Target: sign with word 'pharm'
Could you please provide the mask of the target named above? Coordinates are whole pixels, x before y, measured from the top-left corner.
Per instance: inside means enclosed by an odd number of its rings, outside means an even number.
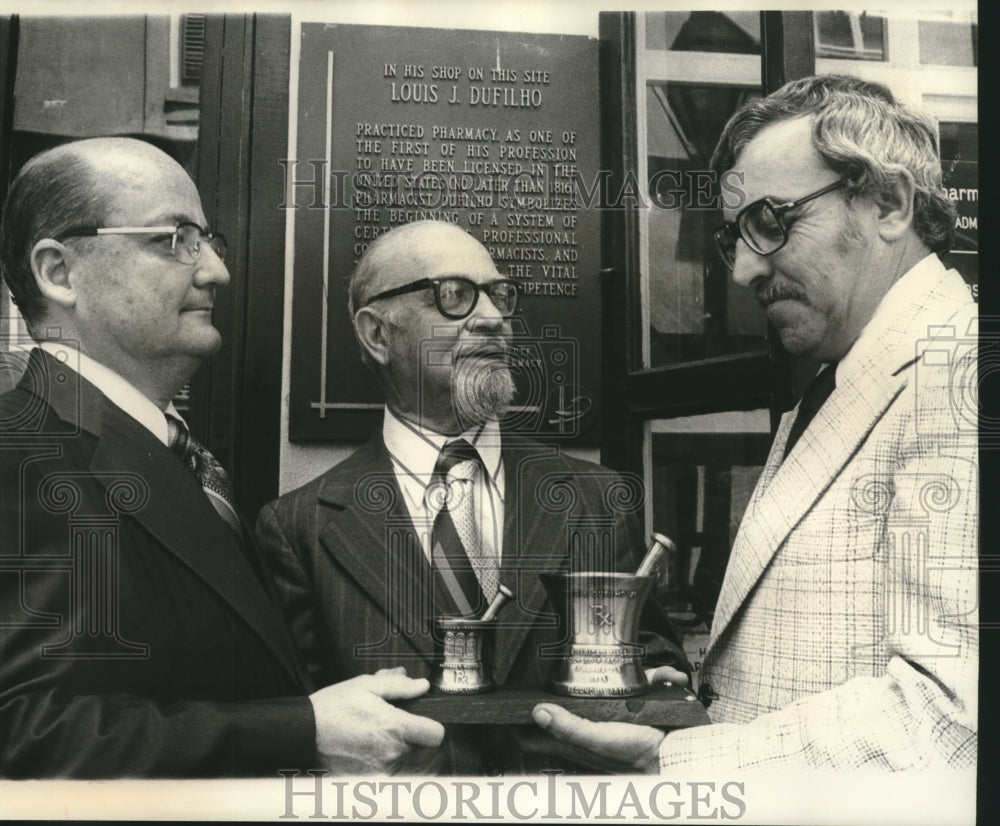
[[[520,302],[511,322],[514,334],[510,365],[519,392],[504,423],[508,428],[548,438],[594,441],[598,435],[600,364],[600,188],[598,128],[598,54],[596,41],[587,37],[305,23],[301,27],[296,155],[282,162],[286,185],[285,209],[294,210],[294,289],[292,332],[290,435],[293,440],[338,440],[368,438],[378,423],[383,399],[370,370],[362,364],[347,309],[349,277],[361,255],[375,239],[397,226],[426,219],[454,223],[484,245],[502,277],[517,281]],[[448,350],[429,341],[421,354],[431,368]],[[442,329],[455,322],[441,317]]]

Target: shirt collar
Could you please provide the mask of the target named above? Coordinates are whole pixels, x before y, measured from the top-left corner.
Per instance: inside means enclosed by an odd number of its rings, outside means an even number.
[[[932,253],[922,259],[896,281],[885,294],[853,345],[840,361],[837,368],[838,385],[842,377],[850,375],[873,345],[882,339],[885,332],[899,315],[913,300],[913,296],[931,291],[944,272],[944,267],[939,258]]]
[[[53,341],[43,341],[37,346],[73,370],[92,384],[112,402],[148,430],[164,445],[168,445],[169,441],[165,413],[181,418],[171,401],[166,410],[162,410],[140,391],[117,373],[88,356],[75,347],[67,344]]]
[[[446,436],[416,424],[401,419],[386,407],[383,426],[383,438],[387,449],[404,476],[414,479],[422,489],[428,484],[442,447],[456,437]],[[475,447],[491,480],[501,495],[503,491],[501,453],[501,436],[499,422],[491,420],[479,428],[470,429],[457,438],[464,438]]]

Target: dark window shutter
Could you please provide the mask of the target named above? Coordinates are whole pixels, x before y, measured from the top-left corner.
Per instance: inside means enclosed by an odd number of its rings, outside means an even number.
[[[183,82],[199,83],[201,81],[204,57],[206,14],[183,14],[181,22],[181,78]]]

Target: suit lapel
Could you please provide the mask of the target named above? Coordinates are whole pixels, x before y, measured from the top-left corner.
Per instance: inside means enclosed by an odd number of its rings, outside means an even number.
[[[130,514],[135,520],[225,599],[259,636],[296,681],[303,676],[292,654],[293,646],[286,625],[247,562],[229,527],[221,520],[190,471],[168,449],[134,419],[112,403],[91,384],[37,349],[31,356],[45,359],[41,367],[49,373],[49,404],[61,419],[94,435],[98,441],[90,465],[91,472],[107,491],[107,502],[127,505],[133,496],[147,500]]]
[[[552,474],[552,459],[558,455],[558,449],[505,440],[503,455],[505,477],[504,534],[501,570],[501,581],[515,593],[519,616],[509,607],[504,615],[497,636],[495,667],[498,682],[505,680],[532,627],[546,624],[543,609],[547,596],[538,574],[557,571],[566,567],[568,558],[567,512],[559,507],[546,507],[546,492],[568,478],[569,474]]]
[[[926,340],[929,330],[947,316],[949,304],[955,310],[968,301],[968,293],[956,273],[946,274],[942,266],[940,279],[932,291],[916,295],[887,322],[883,319],[881,336],[871,337],[849,376],[838,376],[836,388],[800,438],[787,460],[784,456],[784,444],[798,408],[782,417],[767,463],[742,520],[716,607],[707,661],[734,615],[753,589],[783,543],[843,471],[879,421],[910,380],[910,367],[918,356],[919,342]]]
[[[784,442],[794,418],[794,411],[783,420],[768,460],[769,480],[758,487],[742,520],[716,608],[712,637],[713,641],[722,633],[738,607],[745,599],[785,540],[837,478],[906,383],[905,376],[880,376],[870,368],[843,386],[839,384],[795,445],[792,455],[784,460]]]
[[[766,490],[777,473],[784,457],[784,447],[797,414],[797,407],[792,410],[782,414],[763,469],[748,504],[748,510],[752,508]]]
[[[434,654],[427,623],[434,616],[444,612],[445,605],[433,603],[432,574],[402,497],[388,453],[380,439],[366,445],[344,462],[334,480],[328,481],[319,494],[320,502],[332,508],[334,513],[319,533],[320,544],[356,581],[374,603],[378,604],[412,646],[430,660]],[[543,608],[547,597],[537,573],[561,569],[567,561],[566,514],[560,508],[545,508],[538,496],[545,486],[557,484],[569,474],[552,474],[552,460],[559,450],[505,440],[503,454],[505,480],[503,546],[501,581],[516,593],[519,616],[516,622],[512,606],[505,613],[496,640],[495,671],[498,681],[503,681]]]
[[[385,613],[395,630],[407,639],[416,651],[431,659],[433,654],[429,623],[443,609],[433,603],[432,573],[396,479],[389,454],[379,439],[364,446],[338,467],[338,474],[320,490],[319,501],[333,509],[333,514],[319,532],[319,542],[326,552],[336,560]]]

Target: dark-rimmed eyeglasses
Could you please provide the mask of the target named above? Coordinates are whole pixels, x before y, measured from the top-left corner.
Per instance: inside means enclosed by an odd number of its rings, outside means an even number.
[[[518,292],[516,282],[508,279],[500,279],[482,285],[463,277],[445,277],[431,279],[425,278],[374,295],[365,302],[364,307],[371,305],[374,301],[428,289],[433,289],[435,303],[438,310],[444,317],[453,320],[463,319],[470,315],[477,304],[480,293],[485,292],[494,305],[505,318],[513,315],[517,305]]]
[[[810,194],[792,201],[776,204],[765,198],[751,203],[738,214],[734,221],[726,222],[714,232],[713,237],[718,253],[729,269],[734,267],[737,241],[741,239],[757,254],[765,256],[774,254],[788,242],[788,227],[782,218],[787,212],[805,203],[844,186],[851,179],[843,178]]]
[[[59,240],[75,237],[91,237],[105,235],[130,234],[172,234],[171,249],[174,256],[180,263],[193,264],[199,259],[203,244],[209,245],[220,259],[224,259],[228,244],[222,234],[208,232],[193,222],[182,222],[176,225],[144,227],[75,227],[60,236]]]

